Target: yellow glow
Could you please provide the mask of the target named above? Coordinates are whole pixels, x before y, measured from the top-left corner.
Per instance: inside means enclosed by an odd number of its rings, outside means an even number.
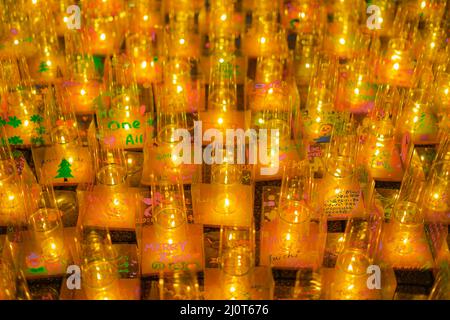
[[[310,68],[310,64],[308,63],[306,63],[305,66],[308,70]]]
[[[103,41],[106,39],[106,36],[103,32],[100,36],[100,40]]]
[[[433,197],[435,198],[433,199],[439,199],[439,194],[438,193],[434,193]]]
[[[179,41],[180,44],[183,45],[184,45],[185,41],[185,39],[181,38]]]
[[[16,40],[14,40],[14,44],[17,45],[19,44],[19,42],[16,38]]]
[[[260,39],[260,43],[264,44],[266,42],[266,38],[265,37],[261,37]]]
[[[346,42],[344,38],[340,38],[339,41],[340,44],[343,45],[346,43]]]
[[[223,124],[223,118],[219,117],[221,118],[218,118],[218,122],[219,124]]]
[[[393,66],[394,71],[395,70],[399,70],[399,63],[395,63]]]
[[[141,68],[144,69],[147,67],[147,62],[146,61],[142,61],[141,64]]]
[[[83,97],[86,93],[87,92],[83,89],[82,90],[81,88],[80,93]]]
[[[63,17],[63,20],[66,24],[68,20],[68,18],[67,17]]]
[[[143,18],[144,21],[147,21],[148,19],[148,15],[144,15]]]
[[[177,93],[181,93],[183,91],[183,87],[179,85],[177,85]]]
[[[422,1],[421,4],[421,9],[424,9],[426,6],[426,1]]]
[[[224,21],[227,19],[227,15],[226,14],[222,14],[220,18],[223,22]]]
[[[354,91],[355,94],[358,95],[359,95],[360,91],[359,93],[359,88],[355,88]]]

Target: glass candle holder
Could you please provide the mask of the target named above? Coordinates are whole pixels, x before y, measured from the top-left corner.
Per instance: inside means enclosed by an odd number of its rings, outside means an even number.
[[[428,181],[425,187],[423,197],[423,215],[429,220],[437,222],[442,222],[449,218],[448,209],[450,206],[450,201],[448,193],[450,182],[450,161],[436,161],[433,165],[430,172]]]
[[[353,113],[363,113],[367,114],[374,107],[374,103],[377,86],[374,82],[372,70],[368,64],[368,59],[355,59],[350,68],[350,74],[345,84],[345,95],[344,99],[345,109]]]
[[[87,299],[94,300],[113,300],[120,299],[119,274],[117,262],[117,254],[112,245],[110,236],[108,230],[86,230],[79,237],[78,243],[80,252],[82,277],[82,286]]]
[[[410,96],[406,100],[404,107],[398,121],[399,125],[397,133],[402,135],[408,132],[411,136],[412,143],[417,144],[424,144],[436,141],[438,134],[438,120],[430,105],[430,98],[424,89],[415,89],[410,92]]]
[[[54,82],[65,73],[65,62],[64,55],[60,48],[56,32],[53,22],[49,13],[43,15],[43,19],[49,22],[40,28],[36,36],[37,50],[37,54],[28,60],[30,74],[37,84],[45,84]]]
[[[19,2],[11,0],[3,1],[3,4],[0,10],[3,10],[2,14],[3,29],[0,40],[1,47],[0,54],[7,57],[22,56],[29,58],[36,53],[36,45],[32,35],[31,25],[28,13],[26,2]]]
[[[226,162],[222,164],[213,164],[211,167],[211,184],[220,185],[220,190],[216,197],[214,209],[218,214],[225,214],[225,215],[234,213],[236,211],[238,204],[237,198],[233,190],[236,185],[241,183],[241,179],[242,171],[240,166],[232,163]]]
[[[339,156],[337,157],[325,159],[325,174],[321,185],[322,199],[325,213],[330,217],[351,214],[360,205],[361,197],[361,192],[360,185],[355,174],[354,158],[346,156]]]
[[[124,152],[122,148],[116,144],[111,142],[111,132],[105,131],[101,131],[100,136],[104,138],[90,142],[95,163],[96,179],[96,186],[93,188],[101,194],[104,204],[103,210],[108,218],[121,219],[125,217],[129,208],[126,201],[128,184],[128,170]]]
[[[378,71],[378,75],[381,82],[396,86],[411,88],[415,82],[415,71],[416,67],[408,45],[405,39],[394,38],[389,41],[388,49],[380,64]]]
[[[417,203],[406,201],[399,201],[395,206],[393,210],[392,228],[393,236],[389,245],[392,251],[393,252],[400,255],[408,255],[413,254],[414,247],[413,247],[412,243],[417,236],[417,232],[423,227],[423,215]]]
[[[159,286],[160,300],[200,300],[200,291],[196,273],[190,270],[186,271],[178,271],[168,274],[160,273],[159,282]]]
[[[90,51],[89,53],[96,55],[108,55],[117,53],[123,40],[123,35],[122,22],[119,16],[111,17],[100,17],[86,17],[86,27],[85,29],[90,46],[88,47]]]
[[[67,90],[73,103],[75,113],[94,113],[94,101],[99,96],[101,89],[100,81],[93,56],[89,54],[86,45],[87,40],[85,34],[76,30],[69,30],[64,33],[67,71],[63,85]]]
[[[254,268],[254,237],[252,228],[221,227],[221,238],[220,263],[223,298],[229,300],[246,300],[251,299],[252,295],[251,291],[253,283],[252,275]]]
[[[335,269],[335,279],[332,285],[330,298],[334,300],[363,300],[368,299],[368,292],[370,292],[367,288],[367,269],[371,264],[370,259],[362,252],[358,250],[345,250],[338,257]]]
[[[278,130],[278,137],[280,141],[280,145],[283,145],[291,139],[292,133],[291,125],[293,117],[292,102],[292,97],[289,93],[289,89],[286,83],[277,81],[266,83],[264,82],[255,84],[255,88],[249,98],[249,108],[251,111],[250,127],[258,130],[262,129],[271,130]]]
[[[328,30],[328,34],[326,38],[324,47],[332,54],[344,58],[350,58],[354,51],[355,37],[357,33],[357,20],[347,12],[344,11],[340,12],[334,12],[333,21],[329,26]]]
[[[77,123],[70,101],[67,98],[67,94],[63,92],[64,88],[53,86],[48,88],[45,98],[45,121],[47,126],[49,139],[44,145],[32,145],[37,150],[43,146],[43,160],[41,164],[41,168],[45,179],[52,178],[55,184],[66,183],[75,184],[81,182],[87,182],[91,180],[92,174],[92,161],[87,148],[83,148],[81,140],[78,132]]]
[[[45,130],[43,126],[43,119],[42,114],[37,106],[37,98],[34,90],[32,86],[27,64],[24,58],[12,59],[4,59],[0,64],[4,73],[3,77],[7,80],[5,87],[5,97],[3,113],[1,121],[5,129],[9,144],[14,146],[19,145],[24,145],[28,146],[35,143],[42,142]]]
[[[164,30],[164,44],[165,48],[164,53],[167,57],[190,58],[196,58],[200,57],[200,37],[196,34],[194,16],[195,12],[189,9],[181,11],[169,11],[169,22]]]
[[[102,130],[108,130],[112,131],[112,139],[125,149],[132,149],[141,148],[144,143],[144,135],[147,123],[147,109],[151,109],[144,105],[140,105],[139,93],[132,64],[127,56],[113,56],[110,60],[108,57],[105,67],[105,73],[107,76],[107,96],[109,101],[105,104],[101,100],[97,111],[97,115],[99,119],[99,128]]]
[[[227,54],[220,54],[217,56],[211,56],[211,68],[208,99],[208,110],[213,110],[220,114],[224,114],[229,110],[237,110],[236,76],[234,66],[235,58]]]
[[[8,225],[25,223],[25,215],[26,211],[24,197],[23,185],[18,175],[16,164],[12,156],[10,148],[5,138],[4,130],[0,129],[0,200],[2,204],[0,208],[0,225],[6,226]]]
[[[148,32],[146,31],[158,28],[163,27],[163,20],[162,9],[158,0],[146,1],[148,0],[137,0],[132,8],[128,7],[130,31],[133,33]]]
[[[189,129],[187,116],[188,106],[188,89],[190,82],[190,67],[187,61],[183,59],[174,59],[166,62],[165,66],[166,68],[164,76],[165,80],[164,84],[160,89],[158,96],[159,96],[157,107],[157,140],[162,143],[170,144],[175,143],[174,136],[177,129]]]
[[[318,35],[314,33],[310,33],[302,36],[298,35],[296,42],[295,53],[294,58],[295,74],[295,78],[298,86],[302,88],[309,86],[312,75],[313,70],[313,66],[317,52],[319,48],[319,42]]]
[[[186,240],[187,236],[187,220],[183,185],[179,176],[180,175],[172,175],[171,177],[165,176],[153,176],[152,193],[152,215],[153,223],[158,241],[161,243],[178,243]]]
[[[291,162],[285,167],[284,171],[279,202],[278,215],[278,235],[281,240],[281,246],[283,250],[290,252],[297,250],[300,243],[306,239],[309,235],[310,222],[312,215],[312,209],[310,205],[311,199],[312,179],[309,164],[305,161]]]
[[[28,209],[32,212],[28,219],[28,224],[34,238],[37,247],[41,249],[43,259],[49,263],[65,263],[65,248],[63,231],[62,212],[59,210],[53,188],[50,179],[44,177],[41,170],[40,175],[41,184],[39,187],[37,196],[35,195],[31,201],[32,202]]]
[[[61,217],[61,213],[58,209],[52,208],[41,208],[32,214],[29,218],[29,223],[36,242],[41,249],[43,259],[49,263],[60,262],[65,251],[64,247],[63,228]]]
[[[127,55],[130,56],[135,69],[136,79],[139,84],[150,83],[158,83],[162,81],[162,65],[163,61],[160,48],[158,48],[157,41],[157,36],[160,34],[155,31],[150,32],[133,34],[127,36],[126,41]]]

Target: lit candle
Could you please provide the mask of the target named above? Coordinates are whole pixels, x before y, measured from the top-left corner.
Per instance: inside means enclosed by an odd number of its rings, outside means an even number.
[[[93,80],[86,80],[81,82],[73,81],[68,81],[64,83],[70,96],[74,106],[75,113],[79,113],[83,114],[90,113],[94,113],[94,99],[98,97],[100,93],[100,85],[97,81]]]

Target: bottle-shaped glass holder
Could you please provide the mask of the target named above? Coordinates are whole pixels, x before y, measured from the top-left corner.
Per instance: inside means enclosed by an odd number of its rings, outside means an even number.
[[[211,127],[223,130],[228,127],[235,127],[240,124],[235,124],[240,119],[232,119],[239,116],[237,105],[236,71],[234,67],[236,58],[228,53],[221,53],[211,56],[210,61],[211,65],[208,92],[207,114],[204,115],[207,125],[211,125]],[[204,125],[204,130],[208,129]]]
[[[163,61],[161,53],[161,49],[156,42],[158,32],[155,30],[151,32],[145,32],[127,35],[126,42],[127,53],[131,58],[135,71],[137,83],[147,85],[150,83],[158,83],[162,81],[163,68],[162,65]]]
[[[450,183],[450,163],[447,159],[443,161],[436,161],[432,167],[425,188],[423,198],[423,209],[424,211],[423,215],[426,220],[435,223],[447,223],[450,219],[449,211],[450,205],[450,200],[448,192]]]
[[[78,255],[81,266],[82,279],[82,288],[87,299],[92,300],[117,300],[122,298],[120,290],[119,278],[120,276],[118,266],[117,253],[112,244],[110,234],[108,229],[94,229],[86,228],[81,225],[78,231],[76,242],[78,251]]]
[[[111,132],[103,131],[100,136],[104,137],[95,142],[93,146],[95,149],[93,153],[95,162],[96,182],[94,189],[101,197],[102,206],[101,211],[105,212],[107,219],[123,220],[130,209],[126,198],[130,196],[127,192],[128,188],[127,171],[127,166],[124,151],[118,144],[110,143]]]
[[[359,213],[353,215],[347,223],[343,243],[343,248],[338,256],[335,268],[334,279],[330,288],[329,298],[336,300],[357,300],[380,299],[380,290],[372,290],[368,288],[367,273],[368,267],[373,264],[378,245],[382,222],[384,218],[375,210],[373,210],[371,205],[368,205],[366,211]]]
[[[321,182],[321,205],[328,219],[347,217],[351,214],[354,214],[364,208],[362,189],[360,184],[356,159],[358,144],[358,138],[356,131],[355,123],[351,120],[344,123],[342,128],[334,131],[329,148],[323,162],[325,170],[324,176]]]
[[[227,215],[232,214],[236,211],[239,204],[234,189],[237,184],[241,184],[242,170],[239,165],[226,162],[222,164],[213,164],[211,167],[211,184],[217,185],[218,191],[214,201],[214,211],[220,215]]]
[[[366,165],[373,179],[378,180],[386,180],[401,181],[403,174],[403,166],[400,154],[400,149],[397,143],[395,136],[396,125],[398,116],[398,105],[401,104],[401,98],[399,94],[398,89],[390,85],[381,85],[378,89],[375,101],[375,106],[367,119],[361,128],[360,135],[360,139],[364,142],[358,155],[358,163],[362,163]]]
[[[38,169],[42,170],[44,179],[53,179],[53,184],[77,184],[83,182],[91,182],[93,172],[92,167],[91,156],[87,148],[83,147],[81,139],[78,132],[77,123],[70,100],[68,99],[63,87],[57,86],[52,86],[47,88],[45,96],[45,115],[44,120],[47,125],[49,138],[47,143],[43,145],[37,144],[32,146],[33,155],[35,162],[39,164]]]
[[[228,300],[248,300],[252,298],[252,294],[254,265],[254,231],[252,227],[248,228],[228,227],[221,227],[220,250],[219,256],[220,262],[220,268],[221,298]]]
[[[41,249],[42,257],[46,263],[53,264],[59,264],[63,269],[67,260],[64,239],[64,228],[62,220],[62,212],[59,210],[54,192],[51,182],[41,179],[43,182],[40,187],[38,198],[32,200],[37,203],[31,207],[32,211],[28,218],[29,228],[32,232],[34,241],[38,248]]]
[[[53,83],[66,72],[64,54],[60,47],[57,36],[52,17],[48,14],[42,14],[42,19],[48,22],[39,28],[36,35],[37,50],[37,54],[28,60],[29,67],[31,76],[37,84],[44,84]]]
[[[94,113],[94,103],[100,94],[101,86],[99,76],[96,69],[94,57],[88,53],[86,35],[82,32],[75,30],[67,30],[64,35],[67,71],[65,76],[65,80],[63,84],[67,89],[74,106],[75,113],[87,114]]]
[[[25,58],[13,58],[11,59],[4,59],[0,64],[3,71],[3,78],[5,83],[4,106],[5,107],[1,115],[1,121],[5,129],[9,144],[15,146],[21,146],[19,145],[29,146],[33,143],[44,143],[45,139],[45,130],[42,112],[37,105],[38,103],[34,88],[32,86],[27,64]]]
[[[378,71],[378,76],[381,83],[388,84],[395,86],[411,88],[415,82],[415,71],[416,67],[408,45],[407,44],[407,40],[398,38],[394,38],[389,41],[387,52],[381,62]]]
[[[160,243],[166,243],[170,244],[179,243],[187,240],[187,220],[184,193],[183,185],[179,175],[174,174],[170,176],[154,176],[151,193],[152,197],[152,219],[157,241]],[[169,251],[168,255],[170,258],[171,254]]]
[[[0,129],[0,201],[2,204],[0,208],[0,226],[6,226],[12,223],[18,223],[20,222],[25,223],[25,214],[26,210],[24,202],[24,197],[23,184],[19,178],[15,162],[12,156],[9,144],[6,142],[4,129]]]
[[[27,3],[23,2],[17,3],[17,1],[11,0],[3,1],[2,8],[0,8],[3,12],[1,13],[5,32],[2,32],[0,38],[0,51],[1,55],[6,57],[23,56],[27,58],[31,57],[37,52],[35,41],[33,37],[32,26],[27,10]]]
[[[160,300],[199,300],[201,296],[198,282],[197,275],[194,271],[188,270],[177,270],[170,274],[164,273],[159,274],[159,296]]]
[[[147,124],[147,106],[140,106],[139,94],[135,76],[132,64],[126,56],[121,55],[107,58],[105,65],[105,73],[107,76],[107,92],[104,96],[109,98],[106,103],[102,100],[100,106],[97,110],[97,116],[99,120],[99,128],[113,131],[112,139],[116,140],[118,145],[126,149],[131,149],[142,148],[144,144],[144,135]]]
[[[296,252],[301,247],[301,243],[308,240],[310,233],[310,224],[312,216],[311,197],[312,180],[311,171],[309,165],[306,161],[299,161],[297,162],[292,162],[286,165],[284,172],[279,201],[277,219],[278,223],[277,235],[280,240],[280,246],[283,252]]]
[[[122,15],[106,17],[108,16],[90,16],[88,13],[85,18],[86,28],[83,30],[85,31],[90,45],[89,48],[89,53],[95,55],[109,55],[117,53],[123,40],[123,19]],[[97,11],[94,9],[87,12],[91,13]]]
[[[412,89],[408,97],[407,97],[401,114],[398,121],[399,126],[397,127],[398,140],[405,134],[409,133],[412,143],[416,144],[431,144],[436,143],[438,135],[438,119],[431,105],[431,99],[428,92],[423,89]]]

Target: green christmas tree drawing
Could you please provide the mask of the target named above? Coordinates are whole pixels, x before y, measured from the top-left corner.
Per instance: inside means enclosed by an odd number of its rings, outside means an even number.
[[[66,159],[62,159],[61,163],[59,164],[58,175],[54,178],[64,178],[64,182],[68,182],[68,178],[74,178],[72,175],[71,165]]]
[[[48,71],[49,69],[47,62],[43,61],[42,61],[39,66],[39,68],[38,72],[40,72],[40,73]]]

